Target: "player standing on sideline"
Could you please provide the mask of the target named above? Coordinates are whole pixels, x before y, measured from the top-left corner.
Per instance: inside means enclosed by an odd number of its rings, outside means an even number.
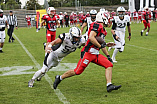
[[[65,27],[69,27],[69,14],[68,16],[67,12],[63,13],[65,14],[64,18],[65,22]]]
[[[96,22],[95,19],[96,21],[96,17],[97,11],[92,9],[90,12],[90,17],[86,17],[86,18],[82,26],[81,27],[81,32],[82,34],[84,29],[87,25],[87,28],[85,34],[83,36],[86,40],[87,42],[88,36],[88,31],[90,27],[90,25],[92,22]]]
[[[72,27],[74,23],[74,19],[72,18],[74,18],[73,11],[70,15],[70,27]]]
[[[5,26],[7,23],[7,27],[9,30],[9,26],[7,20],[7,18],[4,14],[3,16],[3,11],[4,10],[0,9],[0,53],[3,53],[2,48],[3,48],[6,35],[5,34]]]
[[[45,21],[46,23],[46,30],[47,28],[46,33],[46,38],[47,42],[53,42],[51,41],[55,40],[56,35],[56,31],[57,25],[59,28],[60,25],[57,18],[55,16],[56,11],[54,7],[49,7],[47,10],[47,15],[44,15],[42,18],[42,22],[41,22],[39,27],[38,30],[40,30],[40,26],[41,28]]]
[[[63,18],[64,20],[64,16],[62,12],[60,12],[59,17],[59,22],[60,20],[59,24],[60,22],[60,27],[64,28],[63,27],[64,23]]]
[[[85,46],[82,48],[81,53],[81,57],[78,63],[76,68],[72,70],[69,70],[62,75],[57,75],[55,78],[54,84],[53,85],[54,89],[56,89],[58,85],[63,79],[77,75],[80,75],[85,69],[89,64],[91,62],[95,63],[96,64],[105,68],[105,73],[107,85],[107,92],[111,92],[113,90],[118,90],[121,86],[122,85],[116,86],[111,83],[112,75],[112,66],[113,68],[112,60],[109,55],[107,51],[106,46],[108,46],[105,41],[101,44],[100,45],[96,39],[97,35],[98,36],[104,35],[105,30],[104,26],[105,27],[108,21],[108,20],[101,11],[96,16],[96,22],[91,23],[91,25],[89,29],[88,35],[89,37],[87,41]],[[99,55],[99,51],[101,48],[103,52],[108,58],[108,59],[104,56],[100,54]]]
[[[141,23],[142,19],[142,14],[141,10],[138,10],[138,22]]]
[[[144,24],[144,28],[141,32],[141,36],[143,36],[143,32],[147,29],[148,26],[148,29],[146,33],[146,35],[147,37],[150,29],[149,15],[149,11],[148,7],[145,7],[144,10],[145,10],[142,16],[143,24]]]
[[[134,24],[136,22],[137,24],[137,20],[138,14],[135,8],[133,14]]]
[[[76,27],[72,27],[71,29],[70,27],[69,33],[66,33],[60,34],[58,38],[53,41],[49,43],[48,42],[45,50],[45,53],[46,51],[45,58],[43,63],[43,67],[34,74],[32,78],[28,83],[28,87],[33,87],[33,85],[36,78],[38,82],[39,81],[40,81],[43,76],[44,76],[46,72],[50,70],[52,67],[56,67],[60,62],[63,58],[72,52],[73,52],[79,47],[85,44],[85,39],[81,37],[81,33],[80,29]],[[53,46],[54,45],[56,46]]]
[[[124,51],[125,41],[125,30],[127,25],[128,29],[129,36],[128,37],[130,42],[131,36],[131,32],[130,21],[130,17],[127,15],[125,15],[125,8],[121,6],[117,8],[117,15],[119,16],[115,16],[113,22],[112,20],[113,26],[112,24],[111,32],[113,35],[114,41],[116,45],[112,47],[109,47],[108,50],[109,52],[112,48],[116,48],[115,49],[113,52],[112,59],[115,64],[117,62],[115,56],[116,58],[116,56],[118,52],[119,50],[119,52],[123,52]]]
[[[29,28],[31,28],[31,19],[29,15],[26,16],[27,26]]]

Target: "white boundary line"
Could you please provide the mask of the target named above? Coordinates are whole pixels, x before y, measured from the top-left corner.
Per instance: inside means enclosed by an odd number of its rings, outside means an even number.
[[[49,83],[51,87],[54,91],[57,96],[58,96],[59,100],[65,104],[69,104],[71,103],[67,101],[66,97],[62,94],[60,90],[58,89],[54,90],[56,89],[53,89],[53,82],[50,77],[46,74],[45,73],[45,78],[48,83]],[[14,37],[15,37],[22,47],[26,52],[31,59],[34,63],[38,69],[38,70],[42,67],[40,65],[35,59],[32,55],[23,44],[13,32]]]

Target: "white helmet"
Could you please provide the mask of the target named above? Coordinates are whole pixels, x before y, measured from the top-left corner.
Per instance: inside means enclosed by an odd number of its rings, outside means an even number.
[[[123,17],[125,15],[125,11],[126,11],[124,7],[121,6],[117,8],[117,14],[121,17]],[[121,14],[119,14],[119,12],[124,12]]]
[[[81,40],[79,38],[79,41],[75,41],[73,37],[80,38],[81,38],[81,30],[77,27],[73,27],[69,29],[70,37],[71,40],[73,44],[75,44]]]
[[[92,9],[90,12],[90,15],[92,19],[95,19],[96,17],[97,11]],[[96,16],[93,16],[94,15]]]
[[[106,9],[102,8],[101,7],[100,12],[104,13],[106,11],[104,10]]]
[[[108,17],[106,17],[104,13],[100,12],[98,12],[96,16],[96,20],[97,22],[101,22],[105,24],[106,26],[108,23]]]
[[[50,11],[55,11],[55,8],[53,7],[49,7],[47,10],[47,14],[50,14],[52,12]],[[53,13],[53,15],[54,15],[54,14]]]

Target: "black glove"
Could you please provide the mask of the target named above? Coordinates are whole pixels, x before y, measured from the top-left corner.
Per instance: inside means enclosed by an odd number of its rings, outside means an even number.
[[[106,42],[103,42],[101,45],[100,49],[106,47],[107,46]]]
[[[110,55],[107,55],[108,60],[112,63],[113,63],[113,61],[110,57]]]

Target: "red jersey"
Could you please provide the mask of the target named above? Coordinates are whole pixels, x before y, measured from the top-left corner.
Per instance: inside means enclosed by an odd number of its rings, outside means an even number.
[[[30,17],[26,17],[27,22],[32,20],[31,19]]]
[[[91,31],[95,31],[97,34],[97,36],[99,36],[103,37],[107,35],[107,33],[102,24],[101,23],[93,22],[93,24],[92,22],[88,31],[88,38]],[[99,48],[95,46],[95,45],[91,43],[89,39],[88,39],[85,46],[82,48],[81,53],[82,51],[89,52],[91,48],[93,48],[99,51]]]
[[[46,28],[51,31],[56,31],[57,20],[56,16],[50,17],[49,15],[45,15],[41,18],[46,21]]]
[[[142,12],[140,11],[138,11],[138,16],[142,16]]]

